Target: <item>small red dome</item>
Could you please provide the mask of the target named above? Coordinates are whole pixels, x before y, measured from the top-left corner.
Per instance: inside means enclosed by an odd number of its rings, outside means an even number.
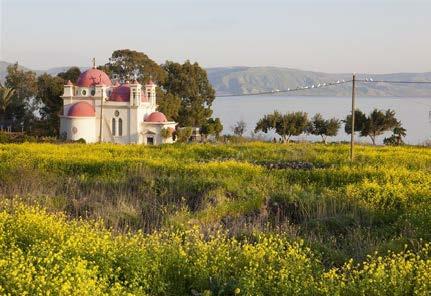
[[[102,71],[95,68],[92,68],[80,74],[79,79],[78,77],[77,85],[80,87],[89,87],[102,84],[107,86],[111,86],[112,84],[111,80],[110,79],[106,73]]]
[[[66,84],[68,86],[73,86],[73,84],[69,79]]]
[[[159,112],[153,112],[145,118],[145,122],[167,122],[167,118],[166,117],[163,113]]]
[[[84,102],[79,102],[74,104],[69,108],[68,112],[68,116],[83,117],[91,117],[95,116],[95,110],[93,106],[87,102],[83,101]]]
[[[130,100],[130,88],[129,84],[123,84],[119,86],[115,88],[114,88],[109,98],[110,101],[123,102],[129,102]]]

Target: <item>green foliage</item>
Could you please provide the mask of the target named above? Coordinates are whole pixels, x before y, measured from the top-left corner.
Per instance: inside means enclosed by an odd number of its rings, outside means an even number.
[[[72,83],[76,84],[79,77],[81,73],[80,68],[76,67],[70,67],[69,69],[64,72],[61,72],[57,74],[57,76],[63,79],[66,84],[69,79]]]
[[[385,138],[382,142],[386,145],[402,145],[404,144],[403,137],[407,136],[406,135],[406,129],[401,126],[398,126],[393,129],[393,133],[389,138]]]
[[[166,73],[157,63],[152,60],[144,53],[128,49],[122,49],[120,50],[115,50],[109,59],[109,62],[100,68],[111,76],[116,75],[120,80],[125,81],[127,80],[132,81],[136,78],[140,83],[145,83],[152,79],[158,83],[163,83],[166,78]]]
[[[5,84],[6,88],[11,88],[15,90],[11,100],[5,112],[5,118],[9,120],[15,127],[20,126],[29,127],[35,120],[35,112],[37,109],[37,102],[33,99],[37,92],[37,85],[36,74],[31,71],[26,71],[19,68],[17,62],[16,64],[8,66]]]
[[[206,123],[208,119],[212,114],[211,106],[213,101],[215,98],[215,92],[208,80],[206,71],[200,67],[198,63],[191,63],[187,61],[183,64],[168,61],[163,65],[163,69],[167,72],[167,78],[163,86],[166,91],[181,98],[181,108],[179,109],[177,122],[178,121],[181,126],[201,126]]]
[[[169,128],[162,128],[160,132],[161,137],[166,140],[167,139],[171,137],[172,137],[173,134],[171,129]]]
[[[190,127],[183,127],[185,128],[180,128],[176,130],[176,138],[179,143],[187,143],[189,140],[192,134],[192,128]]]
[[[266,115],[258,121],[256,125],[255,132],[262,131],[265,133],[272,129],[283,139],[283,142],[289,142],[292,136],[297,136],[305,132],[308,126],[308,117],[307,113],[303,112],[291,112],[286,114],[282,114],[276,111],[272,114]]]
[[[359,110],[355,110],[355,115],[354,130],[355,132],[359,132],[363,130],[364,128],[365,123],[367,119],[367,117],[363,112]],[[345,127],[345,131],[347,134],[351,134],[352,128],[352,119],[351,115],[347,115],[345,121],[344,119]]]
[[[42,119],[45,123],[45,127],[44,131],[49,135],[53,135],[57,136],[59,133],[60,121],[59,116],[61,115],[63,104],[63,100],[61,97],[63,93],[63,88],[65,83],[64,79],[47,74],[43,74],[37,78],[37,85],[38,89],[36,99],[43,103],[40,111]]]
[[[221,122],[219,118],[212,119],[214,118],[209,118],[205,124],[203,124],[200,130],[201,134],[206,135],[204,136],[213,135],[218,139],[223,129],[223,124],[222,126]]]
[[[385,132],[390,130],[396,127],[400,124],[396,118],[394,111],[389,109],[384,112],[381,110],[374,109],[368,116],[366,120],[363,128],[361,131],[361,136],[369,136],[371,139],[374,146],[375,144],[377,136],[381,135]]]
[[[307,132],[314,135],[321,136],[323,141],[326,145],[327,141],[327,137],[334,136],[336,136],[341,125],[340,121],[339,120],[335,118],[330,118],[332,119],[325,120],[320,113],[317,113],[311,120],[308,127],[307,128]]]
[[[4,113],[8,107],[11,102],[12,96],[14,95],[15,91],[14,89],[5,87],[0,83],[0,112]]]
[[[171,93],[165,91],[158,87],[157,86],[156,92],[157,90],[157,105],[158,105],[157,109],[164,114],[165,114],[168,119],[168,120],[177,121],[179,115],[179,111],[181,106],[181,98]]]
[[[359,110],[355,110],[355,131],[359,131],[362,137],[370,137],[374,146],[376,143],[376,138],[384,133],[400,126],[401,123],[396,119],[394,111],[389,109],[385,111],[375,109],[368,115],[366,115]],[[351,134],[351,115],[348,115],[345,120],[345,129],[346,133]],[[388,139],[387,142],[393,140],[396,142],[400,139]]]

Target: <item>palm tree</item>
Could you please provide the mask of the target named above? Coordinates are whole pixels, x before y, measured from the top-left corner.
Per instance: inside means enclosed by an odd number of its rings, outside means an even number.
[[[393,135],[395,136],[397,145],[399,145],[404,142],[403,141],[402,138],[406,136],[406,129],[401,126],[398,126],[393,129]]]
[[[4,86],[0,83],[0,113],[1,117],[0,117],[2,124],[4,121],[5,113],[12,100],[12,96],[14,95],[15,91],[13,88],[8,88]]]

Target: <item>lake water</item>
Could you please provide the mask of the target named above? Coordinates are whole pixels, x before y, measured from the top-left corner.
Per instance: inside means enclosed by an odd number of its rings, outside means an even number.
[[[214,117],[220,117],[224,127],[223,134],[232,134],[231,128],[237,121],[242,120],[246,122],[247,126],[246,135],[248,136],[255,126],[257,121],[265,115],[276,110],[283,112],[303,111],[308,113],[310,118],[316,113],[320,113],[326,118],[335,117],[343,120],[351,111],[351,97],[293,96],[285,96],[275,95],[273,96],[260,96],[226,97],[216,98],[213,103]],[[411,144],[419,144],[431,139],[431,98],[367,97],[356,97],[356,107],[364,112],[368,113],[375,108],[382,109],[392,109],[396,111],[396,116],[407,130],[407,135],[405,142]],[[350,136],[344,132],[344,126],[342,126],[337,136],[329,139],[332,141],[350,140]],[[320,139],[315,137],[302,135],[293,139],[301,140],[302,139],[315,140]],[[369,138],[358,138],[362,142],[370,142]],[[274,138],[274,132],[265,136],[269,139]],[[378,141],[380,144],[385,136],[380,136]]]

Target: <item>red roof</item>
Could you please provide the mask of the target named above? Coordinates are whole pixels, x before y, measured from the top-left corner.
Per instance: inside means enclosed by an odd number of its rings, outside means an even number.
[[[167,122],[167,118],[166,117],[163,113],[159,112],[156,111],[147,116],[144,121],[147,122]]]
[[[145,85],[150,85],[148,86],[152,85],[156,85],[155,84],[152,80],[148,80],[150,81]]]
[[[112,84],[110,79],[106,73],[102,71],[95,68],[92,68],[80,74],[79,79],[78,77],[77,85],[80,87],[88,87],[102,84],[107,86],[111,86]]]
[[[73,105],[69,108],[67,116],[83,117],[91,117],[95,116],[95,110],[93,106],[87,102],[84,101],[73,104]]]
[[[130,88],[129,84],[123,84],[119,86],[114,88],[109,98],[110,101],[125,102],[129,102],[130,100]]]

